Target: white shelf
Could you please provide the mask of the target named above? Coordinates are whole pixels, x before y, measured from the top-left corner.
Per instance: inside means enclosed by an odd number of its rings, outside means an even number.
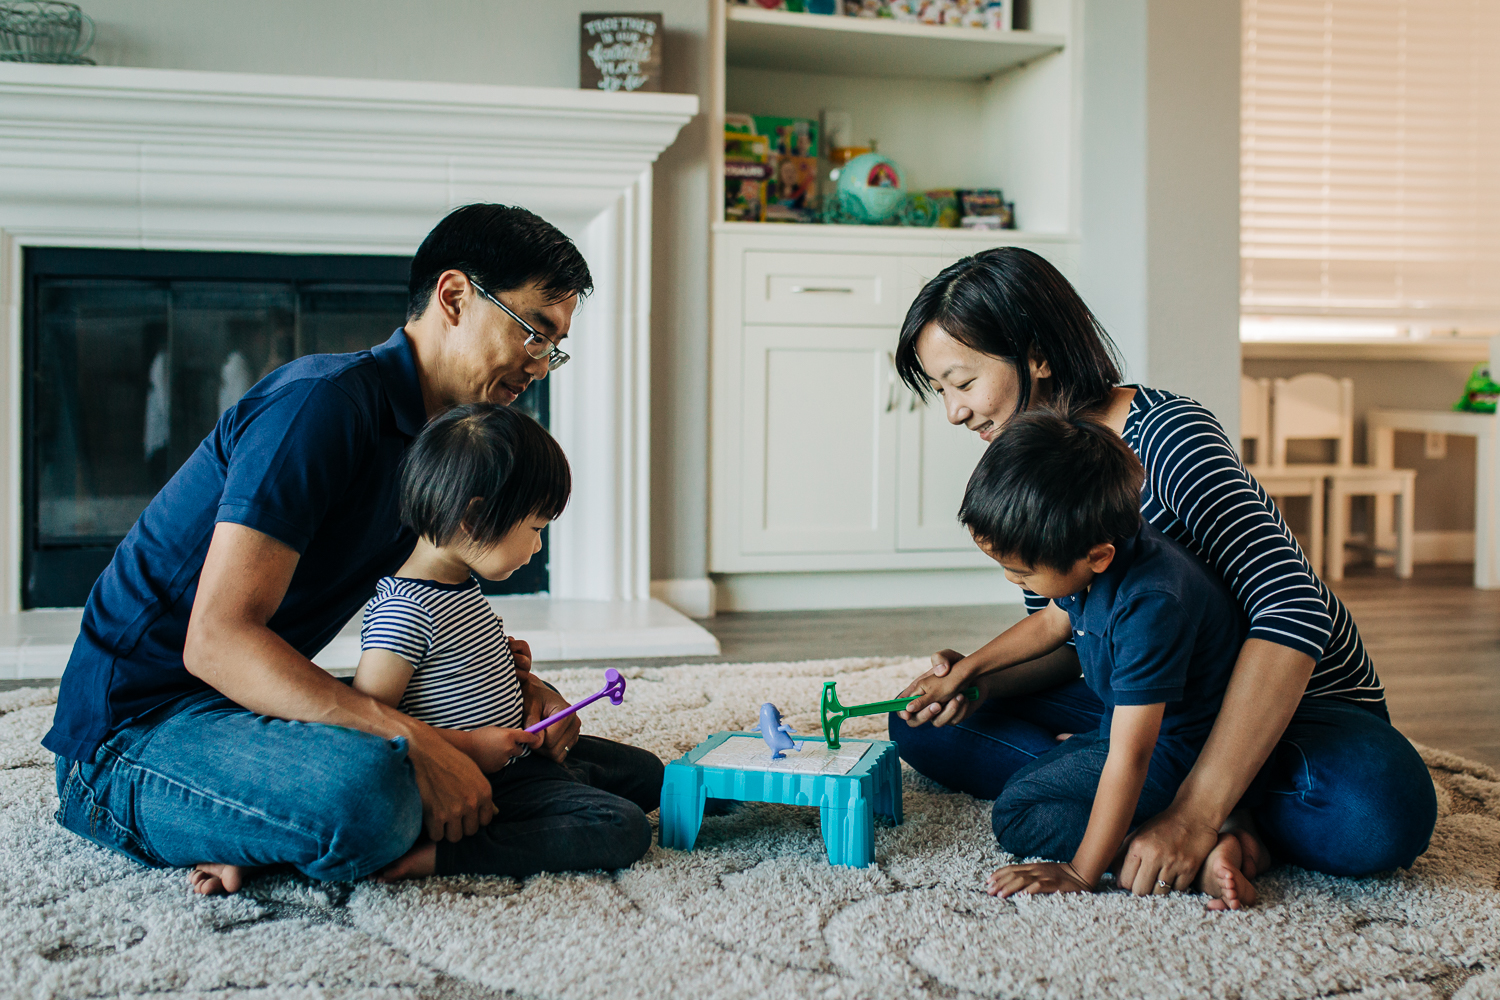
[[[1065,48],[1066,36],[1029,32],[934,26],[888,20],[764,10],[756,7],[728,6],[726,30],[726,55],[729,66],[797,71],[825,75],[979,81]]]
[[[711,224],[715,233],[727,233],[788,236],[792,239],[806,239],[852,237],[869,240],[928,240],[936,242],[965,242],[983,246],[1048,242],[1066,243],[1079,241],[1076,234],[1019,230],[976,230],[959,228],[812,224],[795,224],[721,221]]]

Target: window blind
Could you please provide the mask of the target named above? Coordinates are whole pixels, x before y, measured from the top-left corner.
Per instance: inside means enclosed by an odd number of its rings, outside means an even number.
[[[1500,0],[1243,0],[1241,212],[1242,314],[1394,318],[1459,326],[1493,326],[1500,318]]]

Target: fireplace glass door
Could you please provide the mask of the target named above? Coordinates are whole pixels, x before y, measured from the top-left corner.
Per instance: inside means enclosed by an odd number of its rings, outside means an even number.
[[[252,254],[35,248],[25,251],[25,289],[23,521],[23,607],[82,606],[91,587],[140,513],[213,428],[220,414],[269,372],[304,354],[357,352],[381,343],[405,320],[409,259],[397,257]],[[543,551],[508,581],[484,586],[488,593],[530,593],[547,589],[545,536]],[[546,424],[546,379],[516,402]]]

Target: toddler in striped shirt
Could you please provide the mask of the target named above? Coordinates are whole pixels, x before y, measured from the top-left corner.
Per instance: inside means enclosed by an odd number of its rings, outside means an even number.
[[[501,581],[526,564],[541,547],[541,530],[565,507],[571,487],[568,463],[557,443],[532,418],[496,405],[457,406],[432,422],[410,449],[402,466],[401,518],[419,537],[415,549],[395,575],[382,578],[363,616],[361,655],[353,687],[433,727],[488,774],[497,772],[545,740],[523,730],[523,690],[517,672],[530,670],[530,650],[523,641],[506,637],[502,621],[482,594],[477,577]]]

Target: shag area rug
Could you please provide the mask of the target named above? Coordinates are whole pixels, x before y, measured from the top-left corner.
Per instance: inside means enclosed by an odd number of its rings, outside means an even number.
[[[37,744],[52,715],[53,690],[29,689],[0,696],[0,997],[291,998],[301,1000],[690,997],[699,1000],[738,998],[1282,998],[1351,997],[1369,1000],[1500,997],[1500,774],[1449,754],[1424,749],[1442,805],[1433,846],[1412,870],[1354,881],[1283,867],[1259,881],[1262,903],[1245,912],[1208,912],[1193,894],[1138,899],[1123,892],[996,901],[981,890],[983,876],[1006,861],[989,832],[989,803],[947,792],[907,770],[904,825],[877,829],[877,865],[860,871],[826,864],[815,809],[754,804],[706,821],[695,852],[654,849],[630,870],[532,877],[435,879],[393,886],[313,883],[287,875],[257,878],[236,898],[191,896],[183,871],[148,871],[58,829],[52,763]],[[887,697],[922,668],[916,661],[851,659],[813,662],[632,669],[625,705],[586,710],[586,731],[639,744],[670,760],[717,730],[753,726],[761,701],[775,701],[798,731],[815,732],[821,683],[836,678],[846,705]],[[552,669],[545,675],[573,698],[597,688],[598,670]],[[880,736],[884,719],[851,721],[847,736]]]

